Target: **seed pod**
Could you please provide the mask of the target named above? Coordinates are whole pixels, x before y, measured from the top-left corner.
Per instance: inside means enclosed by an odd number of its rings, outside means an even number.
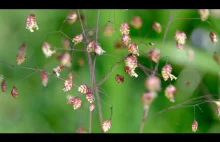
[[[34,30],[32,29],[34,29],[38,30],[39,28],[37,24],[35,14],[31,14],[27,17],[26,22],[26,29],[30,30],[30,32],[34,32]]]
[[[69,39],[65,38],[62,40],[62,44],[63,46],[66,50],[70,47],[70,43]]]
[[[161,24],[155,21],[154,23],[153,21],[152,27],[157,33],[161,33],[162,31],[162,29]]]
[[[94,41],[93,41],[89,43],[87,47],[87,51],[88,53],[93,52],[94,52],[99,55],[101,55],[105,52],[101,47],[99,44]]]
[[[43,70],[41,73],[41,77],[42,85],[46,87],[48,82],[48,76],[47,72]]]
[[[25,61],[26,55],[26,45],[27,44],[23,43],[22,44],[20,47],[16,56],[16,60],[18,64],[19,65]]]
[[[72,42],[76,43],[75,44],[75,45],[81,43],[83,40],[83,35],[82,34],[78,34],[80,35],[76,35],[73,39]]]
[[[132,16],[131,25],[136,29],[140,29],[142,27],[143,21],[142,23],[142,18],[139,16],[134,16],[133,18]]]
[[[103,122],[102,127],[103,131],[106,132],[111,128],[111,124],[112,125],[110,120],[107,120]]]
[[[2,92],[6,92],[7,88],[6,81],[4,79],[1,84],[1,86]]]
[[[78,109],[81,105],[82,103],[81,99],[78,97],[74,97],[70,95],[68,95],[67,98],[68,102],[66,103],[69,104],[73,105],[74,110]]]
[[[87,133],[87,132],[84,127],[79,127],[76,132],[77,133]]]
[[[128,47],[128,51],[133,54],[137,54],[135,55],[139,56],[139,52],[137,44],[134,42],[133,42],[129,44]]]
[[[124,71],[132,77],[133,77],[133,76],[137,78],[139,76],[135,73],[134,69],[130,68],[129,66],[125,66],[124,70],[126,70]]]
[[[160,50],[156,48],[152,48],[148,53],[148,55],[149,59],[155,62],[156,64],[160,59]]]
[[[104,36],[109,37],[111,37],[114,31],[114,28],[110,25],[109,24],[105,26],[104,32]]]
[[[18,97],[18,92],[16,87],[14,85],[13,88],[11,92],[11,94],[14,98]]]
[[[95,107],[94,103],[91,103],[89,107],[90,111],[93,111]]]
[[[150,75],[152,76],[147,77],[146,81],[145,82],[145,87],[150,91],[160,91],[161,89],[161,83],[160,78],[159,78],[156,76]]]
[[[154,92],[148,91],[149,92],[145,92],[142,96],[142,101],[144,108],[149,107],[149,104],[150,106],[153,101],[157,96],[158,95]]]
[[[115,79],[118,83],[123,83],[124,81],[124,77],[122,75],[116,74]]]
[[[90,91],[88,86],[85,84],[83,84],[79,86],[78,91],[83,94],[86,94],[90,92],[88,91]]]
[[[169,87],[166,87],[165,91],[165,95],[171,102],[175,102],[175,99],[174,98],[176,94],[176,90],[175,86],[171,85],[167,86]]]
[[[122,36],[122,42],[127,46],[130,44],[131,40],[130,36],[125,34]]]
[[[68,75],[68,76],[64,83],[64,89],[63,87],[64,92],[71,90],[72,86],[73,86],[72,81],[72,73],[71,71]]]
[[[216,44],[218,40],[217,41],[217,36],[214,32],[210,32],[209,36],[213,44]]]
[[[102,46],[97,45],[95,48],[94,52],[99,55],[102,55],[105,51],[100,47]]]
[[[137,66],[138,61],[136,56],[131,54],[127,55],[127,57],[125,59],[125,66],[127,66],[132,69],[135,69],[138,65]]]
[[[60,75],[59,72],[61,72],[61,71],[64,66],[60,65],[53,69],[53,72],[56,73],[57,77],[61,76]]]
[[[128,23],[127,22],[123,22],[120,26],[120,31],[122,35],[128,35],[130,31],[130,27]]]
[[[187,37],[185,33],[181,31],[177,30],[175,34],[175,37],[174,37],[176,41],[176,46],[180,49],[182,50],[186,42]]]
[[[195,132],[197,131],[198,127],[198,123],[195,119],[192,124],[192,131]]]
[[[92,102],[93,104],[95,99],[93,94],[89,92],[86,94],[86,98],[91,105]]]
[[[172,72],[172,66],[170,64],[166,64],[162,69],[162,72],[161,73],[164,80],[167,81],[170,77],[171,81],[174,79],[176,80],[178,78],[171,74]]]
[[[67,20],[69,24],[71,24],[75,23],[78,17],[77,13],[74,11],[70,11],[66,19],[66,22]]]
[[[46,57],[47,58],[51,57],[54,53],[56,53],[55,49],[54,51],[51,50],[51,46],[48,42],[44,42],[42,46],[42,50],[43,52]]]
[[[70,53],[66,52],[67,53],[64,53],[61,57],[60,63],[62,66],[71,67],[71,57]]]
[[[202,21],[204,21],[208,19],[209,14],[209,10],[207,9],[199,9],[198,12]]]

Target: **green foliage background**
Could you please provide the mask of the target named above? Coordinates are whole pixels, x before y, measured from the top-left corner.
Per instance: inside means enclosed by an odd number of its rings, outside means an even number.
[[[170,10],[101,10],[99,28],[100,28],[98,41],[106,52],[106,55],[97,57],[96,70],[97,81],[101,80],[104,74],[108,72],[113,64],[117,62],[119,58],[124,56],[128,53],[126,49],[121,49],[115,50],[113,41],[122,39],[118,30],[120,24],[125,21],[129,22],[133,16],[140,16],[143,20],[143,26],[139,31],[131,27],[131,36],[133,41],[155,42],[157,48],[161,49],[162,57],[167,57],[162,60],[159,65],[159,74],[161,68],[167,61],[173,65],[173,74],[179,78],[175,81],[171,81],[178,89],[175,104],[182,102],[194,97],[207,94],[207,89],[210,94],[219,94],[219,89],[218,76],[219,68],[212,57],[215,47],[218,52],[219,44],[215,46],[211,44],[203,49],[193,45],[190,39],[191,34],[195,28],[201,28],[219,33],[220,29],[218,25],[220,19],[211,15],[208,20],[213,26],[199,20],[174,20],[171,24],[167,36],[164,47],[161,48],[162,40],[167,22],[170,14]],[[76,131],[79,126],[83,126],[87,131],[89,124],[89,116],[88,103],[85,99],[84,95],[80,95],[83,100],[83,106],[78,110],[74,111],[71,105],[67,105],[67,94],[78,95],[77,88],[73,88],[70,92],[63,92],[63,82],[49,75],[49,82],[47,87],[42,86],[39,72],[22,81],[22,79],[34,71],[17,68],[12,68],[8,65],[0,64],[0,72],[5,78],[7,82],[7,93],[0,92],[0,132],[4,133],[15,132],[27,132],[72,133]],[[18,49],[24,41],[27,45],[27,57],[25,61],[21,66],[46,69],[49,73],[59,63],[54,56],[50,58],[46,59],[42,52],[42,44],[45,40],[57,47],[62,47],[61,41],[64,36],[58,33],[52,34],[47,34],[54,31],[58,31],[69,10],[0,10],[0,60],[6,61],[12,64],[16,64],[16,56]],[[109,94],[110,99],[101,93],[101,99],[106,103],[102,103],[103,113],[104,120],[109,119],[110,115],[109,105],[113,105],[112,128],[107,132],[112,133],[138,133],[143,113],[143,108],[141,100],[141,95],[145,91],[144,82],[147,76],[139,69],[137,69],[138,78],[132,78],[125,73],[123,68],[125,64],[121,64],[101,87]],[[145,125],[144,132],[153,133],[179,133],[192,132],[191,125],[194,118],[194,114],[193,107],[176,109],[165,112],[155,117],[152,117],[156,112],[170,106],[174,105],[165,98],[164,93],[164,88],[170,83],[163,81],[162,85],[163,89],[158,94],[157,98],[152,105]],[[220,123],[217,114],[217,110],[215,104],[205,104],[200,106],[203,112],[196,108],[196,119],[199,124],[198,132],[213,133],[220,131]],[[78,85],[84,83],[89,84],[89,71],[86,56],[81,52],[74,52],[74,63],[73,67],[74,71],[78,73],[80,77],[74,76],[73,82]],[[187,43],[185,47],[185,51],[181,51],[176,48],[174,37],[176,29],[187,32]],[[63,32],[71,38],[82,32],[79,21],[71,25],[64,23]],[[80,10],[87,17],[87,29],[95,29],[97,20],[97,10]],[[199,18],[198,10],[174,10],[174,18]],[[26,29],[26,18],[32,11],[36,16],[39,30],[33,33]],[[103,29],[108,20],[112,21],[117,24],[110,24],[117,28],[112,37],[107,37],[103,36]],[[158,34],[153,31],[145,38],[143,38],[151,29],[152,21],[157,21],[163,25],[162,33]],[[98,113],[97,106],[93,114],[92,132],[100,132]],[[139,56],[139,62],[150,68],[155,67],[154,63],[149,62],[146,56]],[[186,53],[191,47],[195,52],[195,56],[193,61],[189,62]],[[15,99],[9,94],[14,84],[18,89],[19,97]],[[125,78],[125,82],[119,85],[114,78],[116,74],[122,74]],[[153,48],[143,44],[139,44],[140,51],[146,52]],[[85,64],[82,68],[77,64],[80,57],[85,59]],[[68,71],[64,70],[61,74],[61,78],[66,78]],[[82,49],[85,45],[81,42],[76,48]],[[192,82],[189,86],[186,86],[186,81]],[[116,56],[116,59],[108,55]]]

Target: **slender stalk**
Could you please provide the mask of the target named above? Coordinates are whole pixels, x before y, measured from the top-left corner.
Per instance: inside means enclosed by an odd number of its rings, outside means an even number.
[[[142,119],[139,133],[142,133],[144,128],[145,122],[145,121],[147,118],[148,113],[149,109],[149,106],[145,107]]]

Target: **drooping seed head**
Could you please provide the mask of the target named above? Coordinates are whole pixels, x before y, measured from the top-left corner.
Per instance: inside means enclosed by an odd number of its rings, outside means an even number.
[[[59,77],[61,75],[59,74],[64,66],[60,65],[53,69],[53,72],[56,73],[57,77]]]
[[[195,119],[192,124],[192,131],[195,132],[197,131],[198,127],[198,123]]]
[[[130,36],[125,34],[122,36],[122,42],[127,46],[130,44],[131,40]]]
[[[82,102],[80,98],[79,97],[75,97],[75,99],[74,97],[72,101],[73,107],[74,111],[75,110],[79,108],[81,106]]]
[[[91,103],[89,107],[89,110],[92,111],[96,108],[95,107],[94,103]]]
[[[160,91],[161,89],[161,82],[159,77],[152,75],[150,76],[148,76],[145,82],[145,87],[150,91]]]
[[[111,128],[111,124],[112,125],[110,120],[107,120],[103,122],[102,127],[103,131],[106,132]]]
[[[198,9],[198,12],[202,21],[204,21],[208,19],[209,13],[209,9]]]
[[[218,41],[217,36],[214,32],[210,32],[209,36],[211,40],[212,43],[214,44],[218,43],[216,42]]]
[[[131,25],[136,29],[140,29],[142,26],[143,22],[141,17],[139,16],[136,16],[132,17],[131,21]]]
[[[74,11],[70,11],[66,19],[66,22],[67,20],[69,24],[71,24],[75,23],[78,17],[77,13]]]
[[[122,75],[116,74],[115,79],[118,83],[123,83],[124,81],[124,77]]]
[[[26,22],[26,29],[30,30],[30,32],[34,32],[34,29],[38,30],[39,28],[37,23],[35,14],[31,14],[27,17]]]
[[[72,79],[72,73],[71,71],[68,75],[67,79],[64,81],[64,89],[63,87],[64,92],[71,90],[72,86],[73,86]]]
[[[20,47],[16,56],[16,60],[18,64],[19,65],[25,61],[26,55],[26,45],[27,44],[23,43],[22,44]]]
[[[160,50],[156,48],[152,48],[148,53],[148,55],[149,59],[155,62],[156,64],[160,59]]]
[[[44,69],[41,73],[41,77],[42,85],[46,87],[48,82],[48,75],[46,71]]]
[[[83,84],[78,87],[78,91],[83,94],[86,94],[90,92],[90,91],[89,87],[85,84]]]
[[[177,30],[175,34],[175,37],[174,37],[176,41],[176,44],[179,49],[183,49],[184,44],[185,45],[187,37],[185,33],[182,31]]]
[[[151,104],[153,101],[157,96],[157,94],[156,93],[151,91],[146,91],[148,92],[143,93],[142,97],[142,101],[144,108],[150,105],[151,105]]]
[[[1,86],[2,92],[6,92],[7,88],[7,85],[5,80],[3,80],[1,84]]]
[[[138,65],[137,66],[138,61],[137,57],[134,55],[130,54],[126,56],[125,61],[125,66],[127,66],[132,69],[135,69]]]
[[[153,21],[152,27],[157,33],[161,33],[162,31],[162,29],[161,24],[155,21],[154,23]]]
[[[87,49],[87,51],[88,53],[93,52],[97,53],[95,54],[101,55],[105,52],[98,43],[94,42],[96,41],[92,41],[88,44]]]
[[[175,102],[176,88],[174,87],[176,86],[170,85],[166,87],[165,91],[165,95],[171,102]]]
[[[130,31],[130,27],[128,23],[127,22],[123,22],[120,26],[120,31],[122,35],[128,35]]]
[[[51,50],[51,46],[48,42],[44,42],[42,46],[42,50],[43,52],[46,57],[47,58],[51,57],[54,53],[56,53],[55,49],[54,51]]]
[[[90,92],[89,91],[86,95],[86,98],[90,104],[93,103],[94,103],[95,99],[93,94]]]
[[[171,74],[172,72],[172,66],[169,64],[167,64],[165,65],[164,66],[162,69],[161,73],[164,80],[167,81],[170,77],[171,81],[174,79],[176,80],[178,78]]]
[[[61,57],[60,62],[60,63],[62,66],[71,67],[72,63],[71,65],[71,56],[69,52],[64,53]]]
[[[18,97],[18,91],[16,87],[14,85],[11,92],[11,94],[14,98]]]
[[[217,106],[218,116],[220,116],[220,100],[216,100],[218,101],[213,101]]]
[[[131,43],[127,46],[129,47],[127,47],[129,52],[135,55],[139,56],[139,52],[138,45],[134,42]]]
[[[102,46],[99,45],[95,46],[94,52],[99,55],[102,55],[105,51],[100,47]]]
[[[75,44],[75,45],[81,43],[83,40],[83,35],[82,34],[78,34],[80,35],[76,35],[73,39],[72,42],[76,43]]]
[[[139,75],[135,73],[134,69],[130,68],[129,66],[125,66],[124,70],[126,70],[124,71],[132,77],[133,77],[133,76],[137,78],[138,76]]]

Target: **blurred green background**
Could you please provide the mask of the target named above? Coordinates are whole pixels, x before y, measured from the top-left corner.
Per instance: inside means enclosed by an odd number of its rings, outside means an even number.
[[[207,94],[218,94],[220,90],[218,78],[219,71],[219,67],[213,59],[213,51],[219,52],[219,44],[213,45],[209,38],[209,32],[214,31],[217,35],[220,31],[219,23],[220,21],[220,14],[219,10],[211,10],[208,20],[211,25],[198,19],[190,20],[173,20],[170,25],[164,47],[161,48],[162,40],[171,10],[121,10],[100,10],[100,18],[98,40],[101,46],[106,52],[103,56],[98,56],[96,64],[96,80],[98,81],[110,70],[111,66],[129,53],[126,49],[115,49],[114,42],[121,39],[119,28],[120,24],[125,21],[130,23],[132,16],[139,16],[143,19],[143,24],[142,28],[138,30],[132,27],[130,34],[133,41],[137,42],[142,53],[146,54],[151,48],[147,43],[154,42],[156,47],[160,49],[163,58],[159,65],[159,74],[163,65],[167,62],[173,65],[173,74],[179,78],[172,82],[177,88],[176,103],[171,103],[164,95],[164,89],[171,82],[166,82],[162,81],[162,88],[152,105],[144,128],[144,132],[151,133],[192,133],[191,126],[194,116],[194,111],[193,107],[176,109],[165,112],[155,117],[151,117],[157,112],[163,109],[195,97]],[[89,105],[84,95],[79,94],[75,86],[70,92],[63,92],[63,81],[59,80],[55,77],[49,76],[49,82],[47,87],[42,86],[39,72],[23,80],[28,75],[34,71],[17,68],[13,68],[4,64],[0,64],[0,72],[6,80],[7,84],[7,93],[0,92],[0,133],[16,132],[39,133],[75,133],[78,127],[83,126],[88,132],[89,122]],[[21,44],[25,42],[27,46],[27,58],[20,66],[45,69],[50,73],[59,63],[54,54],[51,58],[46,58],[43,53],[41,48],[44,41],[51,43],[55,47],[62,48],[62,43],[63,35],[59,33],[48,34],[54,31],[58,31],[63,21],[67,16],[70,10],[54,10],[0,10],[0,60],[16,65],[16,55]],[[100,94],[102,100],[103,120],[109,119],[111,114],[109,106],[113,105],[112,128],[107,132],[112,133],[135,133],[139,132],[141,122],[143,113],[143,108],[141,97],[145,90],[144,82],[147,76],[138,68],[136,70],[139,78],[132,78],[124,72],[124,63],[121,63],[113,72],[107,80],[101,87],[111,97],[109,98],[100,92]],[[220,132],[220,124],[216,106],[209,103],[200,105],[203,112],[196,108],[196,119],[199,123],[198,132],[213,133]],[[83,83],[90,84],[87,58],[83,52],[74,52],[73,57],[74,63],[72,67],[74,71],[78,73],[80,77],[74,76],[73,81],[77,86]],[[80,13],[85,16],[83,22],[86,29],[95,31],[97,19],[97,10],[80,10]],[[82,32],[79,21],[77,21],[73,24],[64,23],[63,28],[63,32],[71,38]],[[187,42],[183,51],[177,50],[174,36],[177,29],[185,32],[187,36]],[[199,18],[198,10],[173,10],[173,18]],[[39,30],[32,33],[26,29],[26,18],[31,12],[35,14],[39,28]],[[70,95],[80,95],[83,101],[81,108],[74,111],[71,105],[67,105],[66,95]],[[100,132],[98,113],[98,108],[96,103],[96,108],[93,113],[92,126],[92,132]],[[111,37],[104,36],[103,31],[109,19],[112,22],[108,25],[117,28]],[[155,63],[150,62],[146,56],[138,56],[139,62],[150,68],[154,67]],[[155,20],[162,24],[162,33],[159,34],[152,30],[152,24]],[[126,78],[123,84],[118,84],[115,80],[116,73],[122,75]],[[15,99],[10,93],[14,84],[18,89],[19,97]],[[189,49],[193,50],[195,54],[192,61],[188,60],[187,53]],[[61,78],[67,78],[68,70],[64,69],[61,73]],[[85,65],[80,67],[78,62],[81,57],[85,60]],[[85,47],[83,42],[75,47],[81,49]],[[140,41],[144,42],[147,44],[141,44]],[[186,82],[191,82],[187,86]],[[144,37],[150,31],[149,35]]]

